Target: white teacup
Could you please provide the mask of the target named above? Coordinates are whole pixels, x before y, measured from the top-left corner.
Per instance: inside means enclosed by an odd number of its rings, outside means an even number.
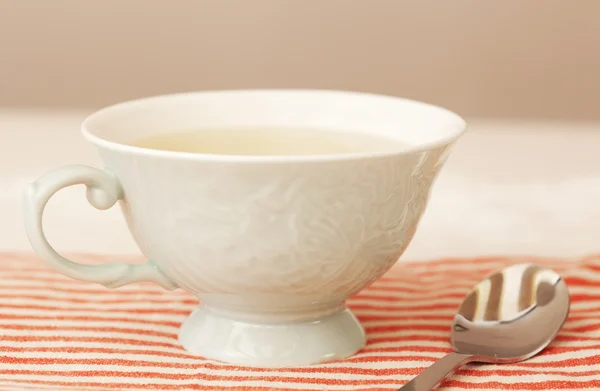
[[[72,278],[98,283],[113,288],[137,281],[153,281],[168,289],[181,288],[199,297],[202,305],[182,324],[179,341],[189,351],[210,358],[241,365],[262,366],[303,365],[348,357],[365,345],[364,330],[344,305],[346,299],[374,282],[394,264],[410,242],[425,207],[432,184],[454,141],[464,132],[466,124],[459,116],[441,108],[400,98],[348,92],[297,90],[249,90],[191,93],[154,97],[118,104],[96,112],[83,122],[83,136],[96,147],[107,168],[68,166],[51,171],[27,187],[25,223],[30,242],[40,257],[58,271]],[[198,154],[141,148],[128,145],[130,140],[162,131],[226,127],[315,128],[324,130],[366,132],[396,139],[411,146],[398,151],[302,156],[246,156]],[[49,244],[42,230],[42,212],[50,197],[62,187],[86,184],[88,201],[97,209],[106,209],[118,202],[137,244],[149,260],[146,264],[111,263],[103,265],[82,265],[61,257]]]

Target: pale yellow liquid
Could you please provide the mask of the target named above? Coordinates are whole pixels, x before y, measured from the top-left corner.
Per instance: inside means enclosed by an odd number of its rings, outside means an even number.
[[[345,154],[365,152],[376,152],[395,151],[405,149],[407,145],[390,138],[358,133],[304,129],[224,129],[161,133],[135,140],[131,144],[138,147],[161,150],[207,154],[267,156],[304,155]]]

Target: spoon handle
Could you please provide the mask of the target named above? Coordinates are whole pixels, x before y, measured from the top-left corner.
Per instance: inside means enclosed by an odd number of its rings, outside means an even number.
[[[459,353],[453,352],[441,358],[402,387],[397,390],[400,391],[431,391],[436,386],[448,375],[453,372],[456,368],[470,360],[471,356]]]

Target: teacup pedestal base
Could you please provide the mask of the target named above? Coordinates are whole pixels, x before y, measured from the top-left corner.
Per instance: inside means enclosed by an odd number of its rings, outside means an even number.
[[[366,340],[364,330],[354,315],[346,308],[324,317],[307,321],[271,323],[251,323],[227,317],[206,307],[200,307],[185,320],[180,330],[179,339],[184,348],[190,352],[204,357],[236,365],[269,367],[300,366],[320,363],[349,357],[364,347]]]

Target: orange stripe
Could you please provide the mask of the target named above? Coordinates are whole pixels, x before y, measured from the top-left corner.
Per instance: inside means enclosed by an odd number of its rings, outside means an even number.
[[[572,277],[567,276],[563,277],[563,279],[566,283],[567,285],[572,286],[592,287],[596,287],[600,286],[600,283],[597,281],[585,279],[581,277]]]
[[[557,361],[547,362],[541,362],[529,361],[520,363],[519,365],[525,367],[540,367],[549,368],[564,367],[585,366],[589,366],[593,364],[600,364],[600,355],[594,355],[592,356],[588,356],[584,358],[574,358]]]
[[[121,348],[117,349],[109,348],[64,347],[10,347],[0,346],[0,352],[4,353],[17,352],[21,353],[28,352],[45,352],[68,353],[90,353],[128,355],[145,355],[174,358],[189,359],[196,360],[200,362],[206,362],[206,359],[182,351],[182,353],[166,352],[148,349],[129,349]],[[421,357],[432,361],[438,359],[433,356],[381,356],[383,357],[362,356],[358,355],[345,360],[348,362],[366,362],[391,361],[401,361],[413,358],[416,360]],[[423,351],[423,347],[419,346],[407,346],[402,348],[402,351]],[[450,350],[444,348],[440,348],[430,347],[431,352],[446,353]],[[231,365],[227,367],[233,368]]]
[[[596,314],[588,315],[575,315],[571,313],[570,313],[568,318],[567,321],[568,322],[572,322],[580,320],[595,319],[598,317]],[[599,310],[600,312],[600,307]]]
[[[177,334],[144,329],[129,328],[113,327],[114,326],[106,327],[71,326],[50,326],[8,325],[0,324],[0,329],[21,330],[58,331],[72,331],[76,332],[80,331],[97,332],[111,332],[127,334],[144,335],[170,338],[177,341]]]
[[[19,347],[1,346],[0,344],[0,352],[5,353],[14,352],[18,352],[22,353],[27,352],[33,352],[31,353],[42,352],[71,353],[88,353],[111,354],[143,355],[147,355],[163,357],[188,359],[192,359],[200,361],[206,361],[205,359],[191,354],[183,350],[179,353],[159,351],[160,350],[144,349],[114,348],[73,347],[72,346],[54,347]]]
[[[350,303],[353,299],[368,300],[387,302],[396,302],[411,301],[415,300],[414,296],[403,296],[405,297],[395,296],[373,295],[368,294],[369,290],[365,291],[365,293],[361,293],[349,299]],[[434,301],[437,299],[441,299],[452,298],[461,300],[465,298],[467,291],[463,293],[443,293],[445,292],[429,295],[419,295],[417,300],[422,301],[429,300]]]
[[[113,311],[126,312],[138,314],[163,314],[182,315],[180,316],[188,315],[195,307],[190,308],[190,310],[181,310],[169,308],[140,308],[136,309],[128,308],[120,308],[117,307],[109,309],[102,309],[107,312]],[[60,306],[44,305],[17,305],[0,303],[0,308],[23,309],[38,310],[49,311],[54,310],[67,311],[72,310],[85,311],[87,310],[92,311],[92,309],[85,309],[65,308]]]
[[[592,263],[587,263],[584,267],[585,269],[600,273],[600,265],[596,265]]]
[[[132,317],[106,317],[84,316],[60,315],[24,315],[2,314],[0,319],[25,320],[23,321],[32,320],[66,321],[74,321],[91,322],[96,321],[117,322],[124,322],[157,325],[176,327],[180,326],[182,322],[176,322],[159,320],[149,319],[139,319]]]
[[[417,312],[423,310],[423,311],[438,310],[457,310],[457,304],[439,304],[417,305],[408,305],[388,306],[372,305],[364,303],[360,303],[360,304],[349,302],[348,305],[349,308],[358,310],[362,309],[367,310],[390,311],[412,311]],[[457,302],[459,304],[461,303]]]
[[[592,324],[583,326],[573,327],[565,327],[565,331],[566,330],[570,332],[587,332],[591,331],[600,330],[600,323],[596,324]]]
[[[380,284],[377,282],[368,288],[367,288],[365,292],[374,291],[391,292],[410,293],[414,293],[418,294],[431,292],[432,289],[441,290],[448,290],[461,289],[465,290],[465,294],[469,292],[467,291],[471,288],[472,284],[464,283],[458,283],[454,282],[441,284],[443,283],[434,284],[432,283],[424,283],[419,287],[393,286]],[[399,280],[398,282],[406,282],[407,278],[403,280]],[[359,293],[359,295],[363,293]]]
[[[137,339],[93,337],[63,336],[46,336],[25,335],[21,336],[2,336],[1,341],[28,342],[51,342],[53,341],[76,342],[109,343],[134,345],[139,346],[147,346],[164,347],[182,349],[177,341],[173,343],[138,340]]]
[[[407,353],[411,352],[432,353],[446,354],[453,351],[449,348],[415,346],[404,346],[400,347],[390,347],[377,349],[375,348],[370,351],[363,349],[357,355],[343,361],[352,362],[391,362],[402,361],[402,359],[398,359],[399,355],[386,355],[386,353]],[[596,353],[596,348],[591,348],[565,347],[563,351],[554,351],[550,352],[546,350],[538,356],[550,356],[563,353],[574,352],[588,351]],[[545,367],[544,363],[535,363],[535,361],[529,361],[511,365],[524,366],[522,365],[530,363],[538,364],[541,368]],[[375,356],[364,356],[363,353],[372,353],[370,352],[382,353],[381,355]],[[592,354],[592,360],[596,360]],[[565,359],[559,362],[561,362],[570,359]],[[441,356],[436,358],[437,361]]]
[[[580,346],[573,347],[567,346],[552,346],[552,345],[548,347],[540,354],[545,356],[570,352],[591,351],[600,350],[600,344],[594,344],[596,345]]]
[[[422,341],[439,342],[443,342],[450,343],[450,337],[438,336],[412,335],[410,336],[406,336],[396,337],[392,336],[382,337],[368,337],[367,346],[363,349],[371,349],[374,345],[382,343],[400,342],[407,341]],[[427,345],[424,349],[439,349]],[[448,351],[444,347],[444,351]]]
[[[416,352],[432,352],[449,353],[453,350],[449,347],[448,348],[425,346],[411,346],[389,347],[380,348],[367,346],[367,347],[360,351],[359,354],[364,353],[399,353],[411,351]],[[549,356],[569,352],[594,351],[596,350],[593,348],[565,347],[563,348],[556,348],[556,351],[545,351],[539,356]],[[525,366],[554,367],[555,364],[549,363],[538,363],[534,361],[528,361],[518,364]],[[573,363],[583,363],[587,362],[591,363],[600,362],[600,356],[592,355],[578,361],[573,361]],[[562,365],[571,366],[571,360],[580,360],[578,359],[566,359],[553,362]],[[395,356],[386,356],[385,360],[389,359],[393,360]]]
[[[574,302],[596,301],[600,300],[600,295],[584,294],[570,294],[571,301]]]
[[[403,320],[407,320],[407,315],[395,315],[383,313],[380,315],[368,314],[370,315],[363,315],[358,311],[354,313],[361,322],[380,321]],[[443,315],[423,314],[418,316],[418,320],[432,320],[449,321],[448,325],[452,321],[454,314]]]
[[[92,304],[104,305],[105,304],[121,304],[140,303],[140,301],[147,303],[167,305],[171,305],[175,303],[189,305],[197,306],[199,302],[197,299],[189,298],[173,298],[166,300],[156,300],[145,298],[142,299],[134,297],[130,299],[126,299],[129,295],[122,294],[124,298],[120,299],[107,299],[97,300],[96,296],[91,300],[73,297],[54,297],[46,295],[19,295],[18,299],[24,299],[61,302],[71,303]],[[15,295],[6,295],[0,294],[0,299],[14,299]]]
[[[346,367],[322,367],[318,366],[306,367],[278,368],[242,367],[223,364],[213,364],[208,362],[192,363],[162,362],[157,362],[137,360],[128,360],[115,358],[97,359],[39,358],[18,358],[5,356],[0,358],[0,362],[21,365],[25,364],[38,365],[55,365],[59,364],[68,365],[116,365],[126,367],[145,367],[166,368],[199,369],[201,368],[213,370],[233,370],[237,373],[244,371],[248,372],[263,373],[337,373],[344,372],[369,375],[390,375],[403,373],[404,369],[399,368],[385,369],[377,369]],[[436,357],[410,356],[401,356],[398,361],[404,360],[419,361],[429,363],[435,361]]]
[[[94,289],[93,284],[87,283],[88,284],[87,288],[83,288],[75,289],[52,285],[38,285],[30,284],[32,279],[30,278],[17,286],[11,285],[0,285],[0,290],[6,290],[10,291],[16,289],[38,291],[46,292],[51,291],[82,294],[102,295],[107,294],[137,295],[168,296],[181,297],[190,296],[190,294],[184,291],[167,291],[163,290],[159,287],[151,285],[146,287],[135,284],[135,290],[133,290],[131,285],[122,288],[110,289],[99,286],[98,288]],[[153,288],[151,289],[142,289],[144,288]]]
[[[449,332],[450,333],[451,328],[450,324],[446,325],[442,325],[420,324],[416,323],[414,324],[404,324],[390,325],[372,326],[364,327],[366,333],[391,332],[405,330],[424,331],[422,330]]]
[[[17,386],[13,384],[9,386],[4,386],[0,383],[0,390],[5,391],[15,391],[16,387],[20,390],[30,390],[39,391],[44,390],[53,391],[52,389],[46,388],[41,389],[40,387],[44,385],[36,385],[20,384]],[[59,391],[92,391],[88,388],[86,388],[71,386],[61,386]],[[113,389],[103,388],[97,388],[97,387],[92,390],[95,391],[107,391]],[[8,384],[12,382],[8,381],[5,383]],[[53,389],[56,391],[56,388]]]
[[[377,379],[303,378],[287,376],[259,376],[253,375],[225,376],[206,374],[198,375],[170,374],[142,371],[123,372],[113,371],[39,371],[12,370],[3,372],[7,375],[61,376],[68,377],[93,377],[98,376],[120,378],[130,378],[159,379],[181,381],[199,380],[212,382],[217,381],[231,381],[246,382],[251,381],[274,382],[296,384],[329,385],[347,385],[351,386],[358,385],[399,385],[399,381],[394,379]],[[459,386],[465,388],[488,388],[495,385],[494,389],[537,389],[542,386],[544,390],[552,389],[579,388],[583,386],[588,388],[600,386],[600,380],[582,381],[573,381],[569,380],[551,381],[503,383],[491,381],[479,383],[453,380],[446,381],[442,386]],[[424,368],[407,368],[398,374],[407,375],[418,375]],[[142,387],[139,384],[119,384],[127,388]],[[52,381],[52,383],[64,384],[67,382],[58,382]],[[106,388],[108,384],[98,383]],[[91,383],[83,382],[79,386]],[[183,383],[175,386],[184,387]],[[157,386],[163,387],[166,385],[162,384]],[[518,374],[513,376],[517,377],[522,375]],[[113,382],[108,388],[112,388]]]
[[[244,386],[245,385],[233,386],[203,385],[196,382],[172,384],[173,385],[157,384],[133,384],[111,383],[90,382],[66,381],[38,380],[11,379],[10,382],[14,383],[18,383],[46,385],[66,387],[73,386],[92,388],[94,390],[102,389],[111,390],[115,389],[119,390],[132,389],[138,389],[142,388],[152,390],[174,390],[189,389],[197,391],[231,391],[235,390],[244,391],[289,391],[289,388],[284,388]],[[303,390],[314,391],[321,391],[324,389],[320,388],[309,389],[303,388]],[[370,391],[374,390],[369,388]]]
[[[593,307],[591,308],[571,308],[570,311],[571,312],[574,314],[589,313],[596,313],[600,312],[600,307]]]
[[[34,276],[26,272],[24,273],[17,273],[13,272],[9,273],[3,273],[0,275],[2,279],[14,281],[21,281],[26,282],[34,280],[36,281],[48,283],[56,283],[72,285],[79,286],[83,286],[91,284],[85,281],[70,279],[57,272],[50,271],[43,274],[48,274],[51,277],[42,277],[38,275]]]
[[[453,387],[461,389],[475,389],[479,388],[495,390],[548,390],[571,389],[600,389],[600,380],[582,381],[563,381],[565,380],[555,381],[541,380],[538,382],[526,382],[504,383],[493,381],[482,383],[471,383],[464,381],[452,380],[448,380],[442,383],[442,387]]]
[[[4,353],[17,352],[21,353],[30,352],[80,353],[114,354],[133,355],[148,355],[152,356],[187,359],[197,360],[201,362],[206,362],[204,358],[193,355],[182,350],[181,353],[167,352],[149,349],[113,348],[77,347],[66,346],[62,347],[12,347],[0,345],[0,352]],[[402,361],[406,356],[361,356],[361,353],[365,353],[363,349],[357,356],[346,359],[347,362],[369,362],[392,361]],[[450,348],[411,346],[405,346],[396,348],[388,348],[388,350],[394,349],[394,352],[419,352],[446,353],[450,352]],[[564,351],[573,351],[586,350],[582,348],[563,348],[566,349],[572,349]],[[557,354],[565,352],[563,351],[558,351],[555,353],[544,353],[547,354]],[[418,357],[425,357],[435,359],[433,356],[415,356]]]
[[[600,335],[599,337],[589,336],[574,336],[562,334],[559,333],[555,339],[557,341],[600,341]]]
[[[385,348],[369,346],[378,342],[389,342],[412,341],[437,341],[446,342],[450,339],[447,337],[432,338],[431,336],[421,336],[417,335],[415,336],[391,338],[381,341],[369,340],[369,344],[358,353],[371,353],[376,352],[380,353],[387,352],[402,352],[406,351],[425,352],[439,352],[448,353],[451,351],[450,347],[445,348],[428,346],[417,346],[415,345],[410,347],[406,346],[394,347],[385,347]]]
[[[403,368],[382,368],[378,369],[349,367],[322,367],[318,366],[310,367],[280,368],[235,367],[223,364],[201,363],[187,363],[157,362],[108,358],[104,359],[73,359],[51,358],[20,358],[2,357],[2,362],[23,365],[29,364],[34,365],[113,365],[127,367],[143,367],[193,369],[224,370],[233,370],[239,374],[244,371],[258,373],[299,373],[340,374],[344,373],[356,375],[384,376],[403,375],[409,373],[418,373],[427,367]],[[461,370],[461,374],[476,377],[482,377],[495,375],[506,376],[541,375],[557,375],[577,377],[582,376],[592,376],[600,374],[600,370],[574,372],[550,370],[511,370],[478,368]],[[435,357],[413,356],[397,356],[395,362],[401,362],[410,361],[423,362],[427,365],[437,360]],[[102,370],[95,371],[98,375],[103,374]],[[125,374],[130,372],[121,372]]]
[[[17,385],[13,384],[9,386],[5,386],[2,384],[8,384],[12,382],[8,381],[5,383],[0,384],[0,390],[5,391],[15,391],[16,387],[20,390],[30,390],[39,391],[44,390],[53,391],[57,391],[56,387],[52,390],[53,389],[45,388],[41,389],[40,387],[44,385],[37,385],[21,384]],[[61,386],[59,391],[92,391],[88,388],[86,388],[71,386]],[[112,389],[102,388],[94,388],[93,391],[107,391]]]
[[[142,378],[146,380],[153,379],[157,379],[183,381],[198,380],[207,381],[236,381],[240,382],[249,381],[254,381],[309,384],[328,385],[362,385],[395,384],[399,381],[392,379],[339,379],[319,378],[265,375],[261,376],[253,375],[230,375],[226,376],[222,375],[205,374],[175,374],[146,371],[130,371],[126,372],[114,371],[89,371],[84,370],[78,371],[57,371],[53,370],[47,371],[34,371],[26,370],[15,369],[11,370],[2,370],[3,375],[57,376],[85,378],[98,376],[120,378]],[[407,368],[401,373],[409,375],[417,375],[423,368]]]

